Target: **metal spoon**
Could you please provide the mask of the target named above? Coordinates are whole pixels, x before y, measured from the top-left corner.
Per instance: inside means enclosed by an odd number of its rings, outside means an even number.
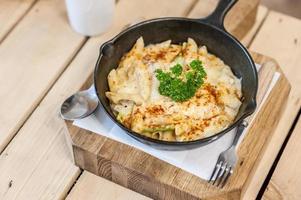
[[[80,119],[88,116],[94,112],[98,105],[98,99],[96,94],[94,85],[93,85],[87,90],[81,91],[74,94],[65,100],[61,107],[61,117],[66,120],[71,120]]]

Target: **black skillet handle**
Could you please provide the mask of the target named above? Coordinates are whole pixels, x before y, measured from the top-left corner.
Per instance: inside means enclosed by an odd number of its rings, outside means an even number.
[[[238,0],[220,0],[217,6],[213,12],[208,16],[206,18],[200,19],[202,21],[208,23],[225,31],[224,24],[224,19],[229,10],[230,10],[237,1]]]

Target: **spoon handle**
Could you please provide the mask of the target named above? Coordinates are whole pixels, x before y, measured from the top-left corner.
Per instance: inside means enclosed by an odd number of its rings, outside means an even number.
[[[88,94],[92,96],[96,96],[96,91],[95,86],[93,83],[87,91]]]

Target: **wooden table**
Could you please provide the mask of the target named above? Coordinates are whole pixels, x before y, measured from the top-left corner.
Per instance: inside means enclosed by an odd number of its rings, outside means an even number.
[[[147,17],[166,16],[194,16],[197,11],[196,7],[201,3],[196,0],[179,0],[175,6],[170,6],[174,0],[158,1],[162,7],[153,2],[153,8],[149,7],[137,10],[124,0],[118,2],[119,10],[115,18],[123,17],[115,23],[108,33],[92,38],[87,38],[73,32],[68,23],[65,11],[64,1],[54,0],[0,0],[0,95],[1,99],[0,134],[0,199],[60,199],[64,198],[73,199],[148,199],[148,198],[85,171],[82,171],[72,163],[63,134],[67,130],[58,113],[58,106],[69,95],[78,90],[83,83],[92,72],[97,57],[99,45],[116,33],[127,23],[134,21],[141,11],[146,13]],[[263,154],[263,162],[259,163],[259,169],[267,164],[274,164],[270,171],[266,170],[257,170],[253,176],[260,177],[265,183],[247,192],[245,199],[255,198],[254,193],[265,199],[301,199],[301,193],[299,189],[301,172],[299,167],[301,155],[300,135],[301,119],[299,119],[301,102],[301,20],[296,19],[270,10],[260,5],[257,15],[257,19],[251,30],[240,40],[252,50],[276,58],[292,85],[292,89],[285,112],[278,126],[270,145],[283,144],[281,149],[274,149]],[[135,10],[137,15],[124,15],[123,10]]]

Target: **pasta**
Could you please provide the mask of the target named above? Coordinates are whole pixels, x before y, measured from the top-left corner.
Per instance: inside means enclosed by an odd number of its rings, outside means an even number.
[[[112,109],[118,119],[123,125],[136,132],[146,136],[161,140],[172,141],[190,141],[210,136],[225,129],[232,123],[236,116],[241,105],[242,94],[241,89],[241,81],[232,72],[230,68],[220,59],[212,54],[208,53],[206,46],[199,47],[194,40],[190,38],[181,45],[172,44],[170,40],[157,44],[152,44],[145,46],[141,36],[130,51],[122,57],[118,67],[110,72],[108,76],[108,82],[110,91],[106,92],[106,96],[110,100]]]

